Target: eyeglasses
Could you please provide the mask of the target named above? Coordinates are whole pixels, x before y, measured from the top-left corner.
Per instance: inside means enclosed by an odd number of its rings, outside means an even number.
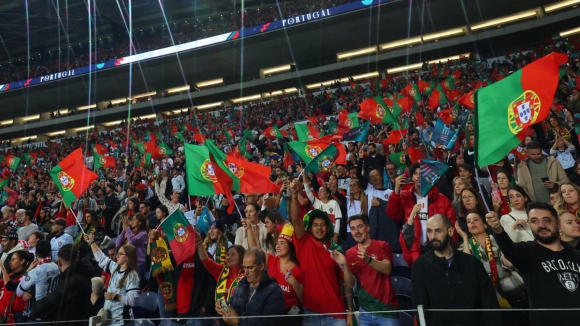
[[[250,272],[254,270],[256,266],[241,266],[242,269],[246,271],[249,271]]]
[[[126,254],[125,253],[121,253],[120,252],[116,253],[117,258],[119,256],[126,256]]]
[[[461,197],[463,198],[461,199],[473,199],[476,197],[472,195],[465,195]]]

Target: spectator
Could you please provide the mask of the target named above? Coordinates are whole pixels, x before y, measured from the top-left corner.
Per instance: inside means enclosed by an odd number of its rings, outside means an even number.
[[[182,172],[180,168],[176,167],[173,170],[173,177],[171,180],[174,192],[176,190],[180,192],[181,193],[185,190],[186,184],[185,186],[185,181],[181,173]]]
[[[345,301],[340,289],[342,282],[342,272],[339,266],[329,255],[329,250],[338,250],[338,245],[331,241],[333,235],[331,220],[325,212],[318,210],[313,210],[302,219],[298,214],[299,209],[298,204],[299,183],[296,179],[291,182],[290,189],[292,193],[291,212],[291,219],[294,229],[293,243],[296,243],[297,255],[302,267],[304,294],[303,304],[305,312],[304,326],[325,324],[334,325],[346,325],[346,318],[351,319],[352,315],[347,316],[338,314],[330,316],[317,314],[340,313],[346,312]],[[352,289],[345,288],[348,305],[348,312],[352,312]]]
[[[213,261],[219,264],[224,265],[226,264],[226,258],[228,250],[232,245],[228,240],[226,236],[226,231],[225,226],[222,220],[214,220],[211,225],[208,234],[203,242],[204,248],[209,254]]]
[[[556,158],[568,176],[570,176],[574,174],[575,159],[576,155],[576,150],[575,146],[571,143],[570,139],[567,139],[559,135],[557,135],[554,143],[550,149],[550,155]]]
[[[384,155],[377,153],[376,143],[369,143],[368,146],[368,154],[364,160],[364,170],[367,171],[378,170],[382,176],[382,171],[386,163],[386,159]]]
[[[216,312],[225,317],[232,317],[245,316],[241,319],[229,318],[223,320],[229,325],[256,325],[256,324],[273,326],[278,324],[284,320],[279,317],[262,317],[270,315],[272,316],[283,315],[286,311],[284,307],[284,299],[282,291],[275,279],[269,276],[266,270],[266,258],[265,253],[260,249],[254,248],[249,250],[245,253],[243,261],[244,265],[245,277],[239,282],[238,287],[230,300],[231,304],[227,308],[222,306],[220,301],[216,301]],[[255,316],[260,318],[250,318]]]
[[[2,209],[3,218],[2,219],[2,223],[5,227],[6,228],[6,232],[10,232],[14,227],[15,231],[17,226],[17,221],[14,217],[14,208],[9,206],[4,206]]]
[[[337,201],[332,198],[332,194],[330,188],[323,186],[319,187],[318,192],[318,198],[315,197],[310,187],[308,177],[303,173],[303,177],[304,191],[308,198],[314,209],[318,209],[328,214],[332,222],[333,228],[333,240],[335,243],[339,243],[339,239],[340,227],[342,219],[342,213],[339,205]]]
[[[7,325],[12,325],[23,322],[23,313],[26,308],[26,304],[21,297],[17,297],[15,292],[31,261],[32,260],[30,254],[25,250],[17,250],[12,255],[9,262],[9,271],[2,263],[0,266],[2,273],[2,280],[0,280],[0,315],[6,318]]]
[[[85,320],[90,317],[92,309],[92,304],[90,300],[91,294],[91,280],[93,273],[93,269],[89,262],[85,260],[78,260],[77,253],[72,244],[66,244],[58,252],[58,264],[60,271],[58,286],[41,300],[37,301],[31,313],[31,318],[39,318],[44,321],[61,322],[67,321],[66,325],[81,326],[86,324]]]
[[[525,146],[530,159],[520,162],[517,169],[517,182],[527,193],[532,201],[536,201],[549,203],[549,189],[558,188],[561,183],[570,182],[560,163],[554,158],[550,156],[546,158],[543,156],[540,144],[536,142],[530,142]]]
[[[560,238],[561,242],[568,245],[572,248],[576,249],[580,248],[580,222],[577,217],[573,214],[568,212],[564,212],[559,216],[560,224]]]
[[[58,259],[58,253],[61,248],[68,244],[73,244],[74,242],[73,238],[68,234],[63,231],[66,227],[66,222],[64,218],[57,218],[51,221],[52,225],[51,229],[51,233],[50,242],[52,250],[52,260],[55,261]]]
[[[45,234],[39,231],[35,231],[30,235],[26,244],[24,244],[25,248],[27,244],[27,250],[33,255],[34,255],[36,251],[36,247],[40,240],[41,241],[46,239]]]
[[[509,261],[517,268],[524,280],[529,299],[530,309],[558,309],[575,307],[580,297],[580,292],[577,291],[580,278],[580,271],[577,267],[580,263],[580,252],[562,244],[559,234],[559,220],[555,209],[548,204],[540,202],[528,204],[529,222],[535,241],[514,243],[504,231],[496,214],[492,212],[486,215],[487,223],[492,229],[496,240],[501,250]],[[530,315],[531,325],[577,325],[580,320],[580,311],[570,311],[560,314],[531,310]]]
[[[148,222],[146,216],[141,213],[137,213],[130,218],[125,218],[123,221],[122,231],[116,239],[116,247],[120,248],[126,243],[133,245],[136,250],[136,255],[137,273],[142,280],[145,276],[146,268],[145,253],[145,249],[148,239]]]
[[[151,210],[152,206],[151,202],[148,200],[144,200],[139,203],[139,211],[147,217],[149,231],[157,226],[157,219],[156,212],[152,212]]]
[[[93,305],[91,316],[96,316],[103,307],[105,302],[104,295],[104,283],[102,279],[97,277],[91,278],[92,287],[91,298],[91,302]]]
[[[466,188],[471,186],[470,182],[466,179],[461,177],[455,177],[453,180],[454,194],[452,203],[451,203],[453,208],[456,215],[456,217],[459,212],[459,208],[462,204],[461,192]]]
[[[534,240],[528,221],[528,216],[526,211],[526,207],[529,202],[531,202],[527,194],[523,188],[517,185],[514,185],[507,191],[512,208],[511,212],[501,217],[501,224],[505,232],[507,233],[514,243],[530,241]]]
[[[345,281],[348,287],[352,288],[355,284],[355,277],[358,282],[359,311],[363,314],[359,314],[359,322],[361,326],[372,325],[386,325],[399,326],[398,313],[389,313],[388,311],[397,309],[398,305],[391,282],[390,274],[392,269],[393,255],[388,243],[383,241],[371,240],[369,223],[365,215],[354,215],[349,218],[348,222],[353,237],[358,245],[351,248],[343,255],[337,251],[333,251],[333,259],[343,267]],[[378,306],[382,312],[375,312]]]
[[[101,268],[111,274],[111,278],[107,290],[104,294],[105,302],[103,308],[109,310],[111,314],[111,325],[116,326],[125,325],[124,320],[133,319],[133,313],[131,308],[140,292],[139,282],[140,282],[137,270],[137,250],[132,244],[126,244],[118,249],[116,262],[112,260],[103,254],[99,246],[95,243],[93,233],[85,236],[85,241],[90,245],[96,260]]]
[[[425,309],[463,309],[467,311],[427,312],[425,316],[427,323],[431,325],[459,324],[464,325],[504,325],[501,315],[496,311],[481,312],[469,311],[471,309],[498,309],[499,305],[491,282],[483,266],[472,256],[453,249],[451,243],[454,231],[450,219],[438,213],[427,221],[427,232],[428,242],[433,250],[419,257],[414,263],[412,271],[412,296],[414,305],[423,305]],[[456,286],[449,286],[449,284],[456,284]]]
[[[51,260],[51,250],[50,243],[45,240],[41,240],[36,246],[35,260],[30,265],[23,280],[21,280],[17,289],[16,293],[18,297],[23,297],[25,301],[29,301],[29,305],[33,308],[35,303],[43,299],[48,294],[56,288],[59,280],[60,271],[56,263]]]
[[[509,204],[508,191],[511,185],[511,181],[512,177],[506,169],[500,168],[495,171],[495,178],[497,183],[492,183],[492,199],[494,210],[500,216],[502,216],[509,213],[510,209]]]
[[[2,240],[2,250],[1,263],[10,274],[12,271],[10,266],[10,262],[13,254],[18,251],[24,249],[23,243],[19,243],[17,233],[14,231],[12,231],[0,236]]]
[[[103,201],[99,208],[103,215],[105,223],[104,228],[105,226],[105,233],[110,237],[114,237],[115,235],[112,228],[112,223],[114,216],[120,208],[119,202],[114,192],[115,186],[110,183],[106,185],[105,192],[106,190],[106,196]]]
[[[34,212],[29,210],[27,210],[22,217],[21,223],[22,221],[23,226],[19,228],[17,232],[18,234],[19,240],[25,241],[29,238],[31,234],[37,231],[38,231],[38,227],[34,222]]]
[[[261,222],[258,218],[258,214],[260,206],[256,202],[252,202],[246,204],[245,212],[247,221],[247,225],[253,230],[258,229],[259,231],[259,239],[260,247],[265,248],[266,244],[265,242],[267,234],[267,230],[264,223]],[[246,228],[241,227],[236,230],[235,243],[237,245],[241,245],[245,250],[249,248],[247,240],[247,232],[248,232]]]

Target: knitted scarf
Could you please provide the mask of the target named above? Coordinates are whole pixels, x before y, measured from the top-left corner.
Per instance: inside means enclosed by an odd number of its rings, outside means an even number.
[[[176,307],[176,290],[172,272],[174,268],[171,262],[168,247],[165,241],[161,236],[155,242],[151,243],[151,248],[150,255],[153,263],[152,270],[152,275],[156,277],[164,300],[166,310],[174,310]]]

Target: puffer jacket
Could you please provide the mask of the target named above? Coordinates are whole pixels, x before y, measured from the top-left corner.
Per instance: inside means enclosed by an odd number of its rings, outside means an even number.
[[[402,187],[400,194],[392,193],[389,199],[386,211],[388,215],[396,219],[403,219],[405,224],[406,223],[416,202],[415,189],[414,184],[407,184]],[[437,188],[433,187],[428,194],[428,216],[430,217],[436,214],[443,214],[451,220],[452,225],[455,225],[456,219],[456,214],[448,198],[440,193]],[[413,262],[421,255],[421,236],[422,231],[420,222],[418,216],[415,216],[414,225],[414,240],[410,249],[407,246],[401,233],[399,239],[405,261],[411,266]]]
[[[237,287],[231,300],[231,305],[239,316],[247,316],[282,315],[286,314],[284,299],[282,290],[275,279],[266,274],[262,278],[253,296],[249,300],[250,294],[250,285],[246,277],[242,278]],[[282,319],[274,318],[248,318],[240,319],[239,326],[277,326],[283,324]]]
[[[398,239],[401,226],[400,219],[396,220],[391,219],[387,212],[387,201],[377,198],[380,204],[379,206],[371,206],[370,208],[368,217],[370,229],[370,235],[371,239],[379,240],[388,242],[392,251],[398,253],[402,251],[401,245],[399,243]]]

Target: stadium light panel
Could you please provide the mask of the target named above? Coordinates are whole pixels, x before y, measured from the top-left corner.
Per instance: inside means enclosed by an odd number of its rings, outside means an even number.
[[[380,50],[383,51],[389,49],[415,44],[421,42],[421,37],[419,36],[415,36],[417,37],[413,37],[406,39],[396,41],[383,44],[380,45]]]
[[[447,37],[451,36],[462,35],[460,34],[465,34],[465,29],[463,28],[456,28],[448,30],[424,35],[423,36],[423,41],[427,41],[436,40]]]
[[[533,9],[522,12],[512,15],[498,18],[482,22],[482,23],[472,25],[470,30],[474,31],[483,29],[494,26],[498,26],[507,23],[513,22],[524,19],[532,17],[536,17],[538,9]]]
[[[223,84],[223,78],[218,78],[216,79],[215,79],[204,81],[195,84],[199,88],[207,87],[210,86]]]
[[[88,130],[94,128],[94,125],[90,125],[92,126],[89,126],[77,128],[74,130],[78,132],[79,131],[83,131]]]
[[[372,72],[364,74],[352,76],[353,79],[356,80],[367,78],[370,78],[379,76],[379,72],[377,70],[376,72]],[[348,81],[348,78],[344,78],[340,80],[343,81]]]
[[[234,103],[238,103],[250,101],[261,99],[261,95],[257,94],[258,95],[254,95],[230,100]]]
[[[102,124],[106,126],[107,126],[107,127],[115,125],[119,125],[122,121],[123,123],[123,120],[116,120],[118,121],[106,122]]]
[[[561,37],[567,37],[567,36],[580,33],[580,27],[572,29],[564,31],[563,31],[559,33]]]
[[[0,125],[6,125],[13,124],[13,119],[8,120],[0,121]]]
[[[414,64],[403,66],[387,69],[388,73],[391,74],[401,72],[403,71],[414,70],[422,68],[423,63],[417,63],[415,64]],[[470,53],[468,53],[464,54],[456,55],[444,58],[428,61],[429,64],[434,64],[440,62],[444,62],[450,60],[457,60],[461,58],[468,57],[469,57]]]
[[[25,117],[22,118],[23,121],[29,121],[36,120],[40,118],[40,114],[36,114],[38,115],[33,115]]]
[[[270,94],[271,93],[264,93],[264,97],[270,97],[282,95],[287,94],[299,92],[297,88],[290,88],[282,90],[274,91]]]
[[[37,139],[37,135],[33,135],[29,136],[15,139],[14,138],[13,142],[17,142],[19,141],[23,142],[28,140],[29,139],[35,140]]]
[[[572,6],[580,4],[580,0],[565,0],[567,1],[563,1],[547,5],[544,6],[544,8],[545,12],[549,13],[563,8]]]
[[[187,91],[191,88],[190,87],[189,85],[184,85],[186,86],[183,86],[172,88],[166,90],[168,94],[177,93],[185,91]]]
[[[49,136],[52,137],[65,134],[67,132],[64,130],[59,131],[45,134]]]
[[[120,99],[110,100],[110,101],[112,105],[115,105],[120,104],[124,102],[130,101],[130,99],[126,98],[118,98]]]
[[[222,105],[224,103],[222,102],[213,102],[215,103],[210,103],[202,105],[197,106],[193,106],[199,110],[201,110],[211,108],[217,107]]]
[[[91,109],[96,108],[96,104],[91,104],[93,105],[82,106],[77,108],[77,111],[79,111]]]
[[[154,96],[158,93],[154,91],[146,93],[145,93],[134,95],[132,96],[133,100],[135,98],[140,98],[145,97]],[[127,98],[130,99],[132,98]]]
[[[347,52],[337,53],[337,57],[338,61],[351,58],[358,56],[371,54],[377,52],[377,48],[378,47],[374,46],[373,47],[369,47],[352,51]]]
[[[262,73],[265,75],[270,75],[276,73],[287,72],[291,70],[291,65],[294,64],[293,62],[292,64],[288,64],[279,66],[262,69]]]
[[[156,118],[156,114],[149,114],[151,115],[140,116],[139,118],[143,119],[147,119]]]

